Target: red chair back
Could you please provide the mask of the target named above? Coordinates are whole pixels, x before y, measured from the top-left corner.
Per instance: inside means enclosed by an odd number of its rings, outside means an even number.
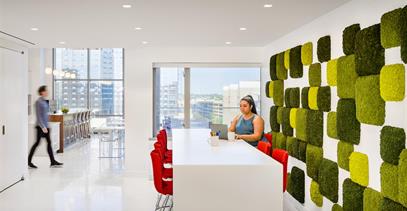
[[[258,144],[257,148],[264,153],[268,155],[270,155],[271,151],[271,144],[269,142],[259,141]]]
[[[265,133],[264,136],[271,145],[272,145],[272,138],[273,138],[271,133]]]
[[[167,145],[167,143],[166,132],[162,132],[162,129],[157,135],[157,142],[159,142],[164,148],[166,152],[168,150]]]
[[[157,150],[153,150],[150,154],[152,162],[153,175],[154,185],[157,191],[157,192],[162,193],[164,192],[163,187],[163,179],[162,181],[163,175],[163,166],[161,157],[158,151]]]
[[[287,190],[286,189],[287,179],[287,171],[288,159],[288,155],[287,151],[280,149],[274,149],[272,153],[272,158],[273,158],[279,162],[283,165],[283,191]]]

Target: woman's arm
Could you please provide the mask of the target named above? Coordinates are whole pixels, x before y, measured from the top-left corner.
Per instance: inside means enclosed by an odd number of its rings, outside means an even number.
[[[237,135],[238,140],[239,139],[242,139],[246,141],[256,141],[261,140],[264,129],[264,121],[260,116],[256,116],[254,120],[253,121],[254,133],[249,135]]]
[[[239,116],[235,116],[235,117],[232,121],[230,126],[228,130],[230,132],[235,132],[236,131],[236,127]]]

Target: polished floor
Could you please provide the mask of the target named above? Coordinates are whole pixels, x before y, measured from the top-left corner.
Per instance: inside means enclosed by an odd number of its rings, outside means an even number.
[[[121,159],[98,159],[98,141],[95,139],[90,141],[86,141],[75,146],[68,150],[62,155],[57,156],[58,161],[64,162],[64,168],[50,168],[48,157],[35,157],[33,162],[40,168],[36,169],[30,169],[27,178],[22,182],[0,194],[0,211],[114,211],[147,211],[154,210],[157,195],[153,187],[153,183],[148,178],[129,174],[124,167],[124,161]],[[45,150],[45,145],[41,145],[37,150]]]

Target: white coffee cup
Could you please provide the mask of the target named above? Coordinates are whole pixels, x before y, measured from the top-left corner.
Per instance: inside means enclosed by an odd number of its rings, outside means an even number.
[[[228,132],[227,136],[229,141],[234,141],[235,139],[235,134],[236,136],[235,132]]]

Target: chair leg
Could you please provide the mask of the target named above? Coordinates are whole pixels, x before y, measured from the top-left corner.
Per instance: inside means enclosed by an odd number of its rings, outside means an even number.
[[[157,199],[156,205],[156,209],[154,210],[158,210],[159,208],[162,196],[161,194],[158,194]]]
[[[165,211],[165,208],[169,207],[167,205],[169,199],[169,195],[166,195],[162,208],[162,211]]]

